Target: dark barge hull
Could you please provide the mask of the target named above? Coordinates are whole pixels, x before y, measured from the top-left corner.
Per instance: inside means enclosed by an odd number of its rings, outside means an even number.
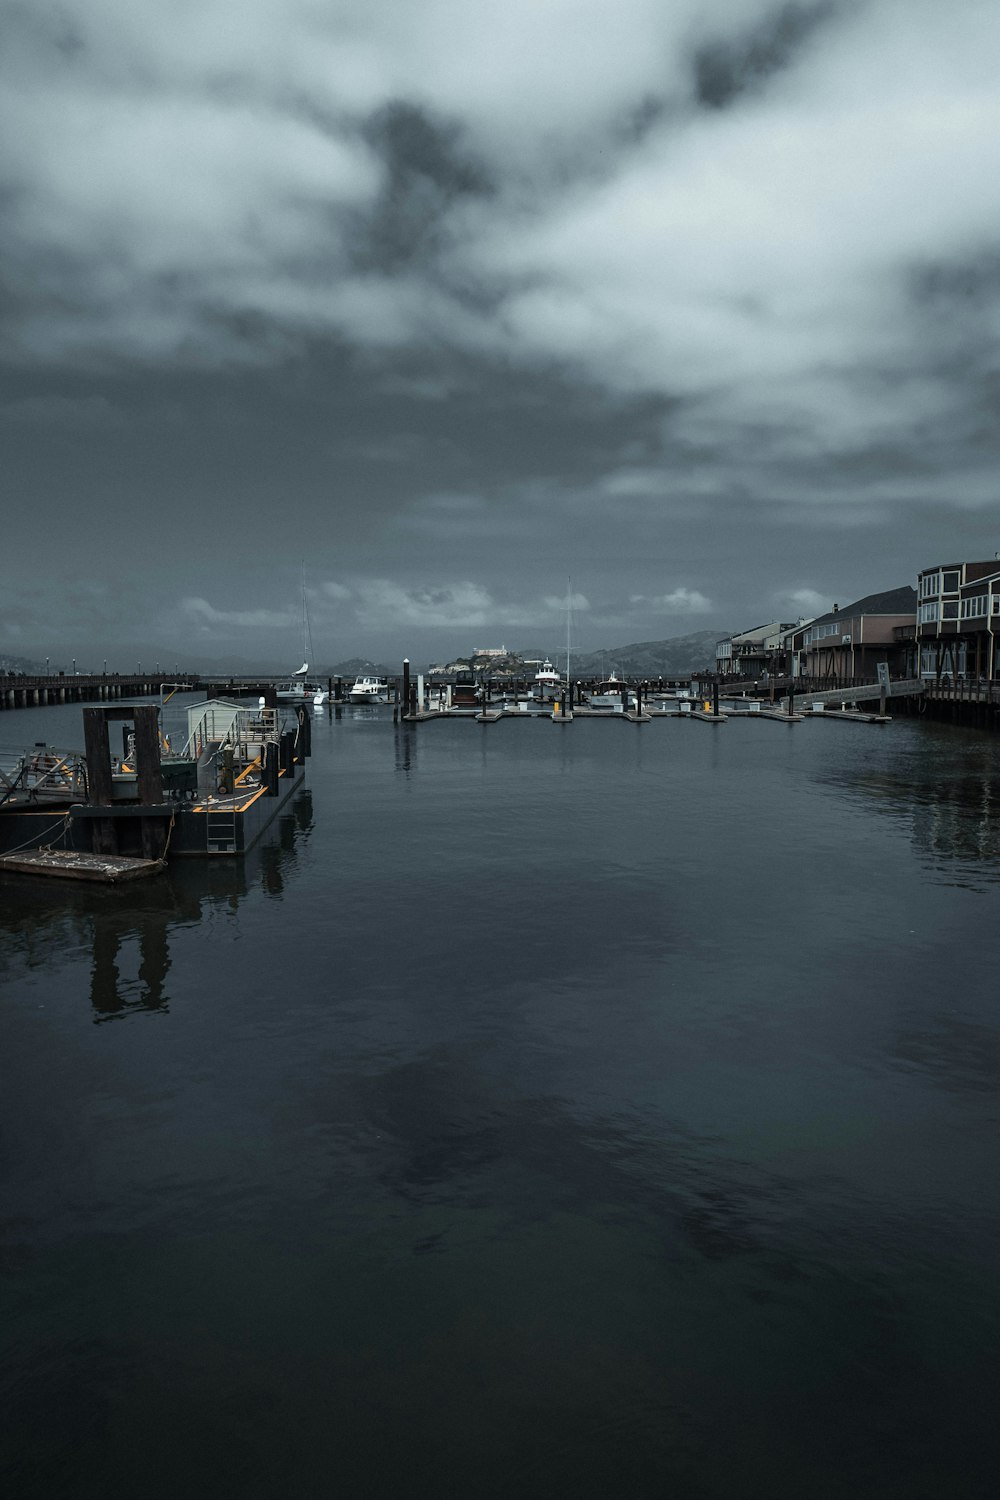
[[[62,807],[8,809],[0,812],[0,855],[48,848],[92,853],[96,820],[113,820],[120,854],[142,854],[142,830],[151,826],[157,831],[158,858],[236,855],[247,853],[278,814],[307,784],[299,766],[295,775],[279,774],[277,795],[269,795],[262,787],[205,802],[171,802],[147,806],[120,802],[109,807],[78,804]]]

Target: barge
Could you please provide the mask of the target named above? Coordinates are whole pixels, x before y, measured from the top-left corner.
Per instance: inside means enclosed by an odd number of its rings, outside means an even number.
[[[156,706],[114,706],[83,709],[85,752],[60,751],[37,745],[12,766],[0,769],[0,868],[84,874],[88,867],[120,870],[123,858],[161,869],[167,859],[189,856],[239,856],[247,852],[304,784],[305,764],[311,749],[310,719],[303,706],[296,710],[292,725],[285,725],[275,704],[253,707],[219,698],[187,709],[187,742],[175,753],[161,730]],[[109,731],[112,721],[123,721],[122,756],[111,755]],[[31,859],[41,854],[89,856],[85,859]]]

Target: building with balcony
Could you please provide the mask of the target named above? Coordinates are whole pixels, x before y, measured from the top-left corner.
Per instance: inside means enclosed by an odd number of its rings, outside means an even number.
[[[1000,654],[995,645],[1000,630],[1000,560],[989,560],[937,565],[924,569],[918,574],[916,639],[919,676],[936,680],[963,678],[994,680],[1000,678]]]

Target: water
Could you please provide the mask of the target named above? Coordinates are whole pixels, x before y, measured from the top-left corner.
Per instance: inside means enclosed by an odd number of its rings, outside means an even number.
[[[163,879],[109,891],[0,879],[3,1194],[4,1466],[8,1493],[23,1497],[190,1494],[395,1496],[976,1497],[995,1494],[1000,1326],[997,1142],[1000,1029],[997,1018],[1000,741],[903,720],[886,728],[824,723],[430,723],[413,730],[361,709],[316,720],[309,791],[245,865],[177,863]],[[78,708],[5,714],[0,738],[75,743]]]

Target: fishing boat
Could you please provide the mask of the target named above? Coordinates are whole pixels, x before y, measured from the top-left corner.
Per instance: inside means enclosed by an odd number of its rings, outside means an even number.
[[[533,691],[535,696],[541,698],[549,698],[560,691],[562,680],[558,671],[549,660],[545,660],[535,675]]]

